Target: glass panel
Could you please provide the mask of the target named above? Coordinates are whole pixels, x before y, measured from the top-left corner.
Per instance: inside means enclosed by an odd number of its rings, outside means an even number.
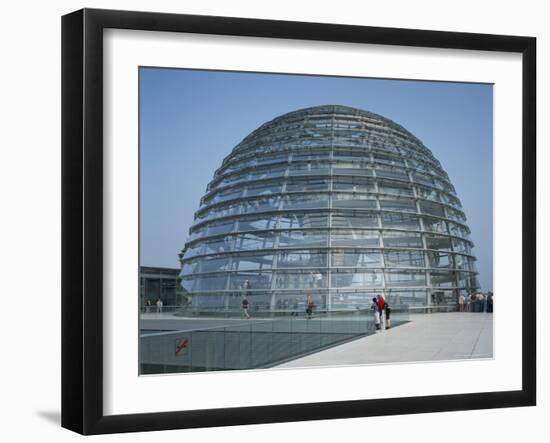
[[[194,297],[192,301],[194,308],[202,310],[220,311],[220,310],[224,309],[224,304],[225,296],[223,295],[209,294],[205,294],[200,297]]]
[[[364,178],[340,177],[335,177],[333,180],[333,190],[339,191],[362,192],[374,192],[375,190],[374,181],[370,179]]]
[[[424,272],[386,272],[386,285],[390,287],[426,286],[426,277]]]
[[[186,262],[183,266],[183,274],[187,275],[192,274],[198,271],[200,260],[192,260],[194,261]]]
[[[273,262],[274,255],[255,255],[251,256],[234,256],[233,261],[232,270],[244,270],[267,269],[271,269]]]
[[[251,231],[256,230],[271,229],[275,228],[277,217],[276,215],[271,216],[267,215],[267,216],[259,218],[257,217],[240,219],[238,223],[238,231]]]
[[[431,279],[431,285],[434,287],[453,287],[456,285],[455,280],[455,272],[446,272],[430,271]]]
[[[335,149],[333,156],[335,160],[348,161],[355,161],[370,162],[370,155],[368,152],[361,150],[349,150]]]
[[[274,292],[275,304],[275,310],[289,311],[293,313],[291,315],[305,312],[307,296],[302,294],[298,296],[294,293],[286,291],[280,292]],[[283,326],[286,332],[291,329],[292,323],[292,319],[290,322]],[[314,297],[314,302],[317,307],[321,306],[318,302],[317,297]]]
[[[361,123],[359,122],[347,120],[341,120],[337,118],[336,117],[333,127],[336,129],[356,129],[361,127]]]
[[[306,246],[327,246],[328,233],[323,231],[284,231],[279,234],[279,247]]]
[[[204,248],[204,243],[199,242],[189,247],[188,248],[185,253],[184,258],[187,259],[194,256],[199,255],[200,255],[202,251]]]
[[[428,172],[431,168],[422,162],[414,158],[409,157],[408,156],[407,161],[409,167],[417,170],[420,171]],[[405,151],[403,152],[407,155],[411,155],[410,151]]]
[[[461,237],[467,239],[469,239],[469,233],[467,229],[461,225],[451,222],[447,223],[449,224],[450,233],[455,236]]]
[[[448,268],[453,269],[453,263],[452,254],[439,252],[434,252],[428,251],[429,266],[433,268]]]
[[[328,216],[323,214],[281,214],[278,227],[281,228],[301,228],[324,227],[328,227]]]
[[[187,241],[190,241],[198,239],[206,235],[206,231],[207,229],[206,227],[203,227],[196,229],[191,232],[190,233],[188,238]]]
[[[352,229],[354,230],[348,230],[342,231],[336,230],[332,231],[331,243],[333,246],[368,247],[379,247],[379,235],[378,231],[365,231]]]
[[[378,153],[374,153],[373,156],[375,164],[376,163],[381,163],[390,165],[401,166],[405,166],[404,161],[400,158],[382,154]]]
[[[322,194],[304,195],[298,194],[300,195],[288,195],[283,198],[283,209],[297,209],[320,208],[328,208],[328,194]]]
[[[332,251],[332,259],[331,263],[332,267],[349,267],[372,268],[381,267],[381,256],[379,251],[353,251],[342,249],[337,249]]]
[[[181,284],[184,289],[189,292],[193,290],[193,287],[195,282],[195,278],[193,277],[190,278],[188,277],[182,280]]]
[[[213,200],[212,203],[217,203],[238,198],[242,195],[242,189],[240,188],[236,189],[235,188],[220,192],[219,194],[215,195]]]
[[[416,233],[401,232],[383,231],[383,237],[384,247],[413,247],[420,248],[423,246],[420,234]]]
[[[475,262],[470,258],[466,256],[458,254],[455,254],[454,260],[456,265],[456,269],[468,271],[475,271]]]
[[[448,217],[449,219],[463,223],[466,221],[464,214],[460,211],[450,208],[448,208],[447,211]]]
[[[307,163],[294,163],[290,165],[289,172],[289,176],[312,175],[329,175],[329,165],[325,163],[319,162],[309,162]]]
[[[244,292],[253,291],[259,289],[269,289],[271,286],[271,280],[272,276],[271,272],[239,272],[230,275],[229,285],[231,289],[240,290]],[[249,282],[245,285],[246,280]]]
[[[416,187],[416,191],[418,196],[421,198],[434,201],[440,201],[439,193],[434,189],[423,188],[421,187]]]
[[[275,235],[270,232],[253,232],[247,233],[239,234],[235,236],[235,250],[263,249],[270,248],[274,246]]]
[[[353,175],[372,176],[373,172],[371,168],[369,163],[363,162],[359,162],[355,163],[351,162],[337,162],[333,167],[333,175]]]
[[[353,131],[341,131],[335,130],[333,138],[334,140],[334,144],[344,146],[351,146],[359,144],[363,144],[359,140],[357,133]]]
[[[439,195],[441,196],[441,201],[450,205],[455,206],[461,208],[462,206],[459,200],[455,197],[450,194],[443,192]]]
[[[382,225],[385,227],[390,227],[408,229],[414,229],[419,230],[420,228],[418,218],[416,215],[402,214],[395,214],[385,213],[381,215],[382,221]]]
[[[240,213],[240,202],[235,204],[220,207],[216,207],[210,210],[205,213],[203,213],[202,217],[196,217],[199,219],[207,219],[209,220],[237,214]]]
[[[457,303],[457,298],[454,291],[450,290],[441,290],[432,292],[431,297],[431,301],[432,305],[447,304],[453,304]]]
[[[419,205],[422,213],[441,217],[445,217],[445,213],[444,208],[443,206],[437,203],[430,202],[424,201],[419,201]]]
[[[226,257],[219,258],[207,259],[202,260],[200,268],[200,272],[204,273],[211,272],[215,272],[224,271],[229,269],[229,259],[230,258]]]
[[[257,156],[257,164],[259,165],[268,163],[283,162],[288,160],[288,154],[286,153],[275,153],[277,154]]]
[[[371,307],[372,299],[376,296],[378,292],[363,290],[359,291],[355,290],[351,293],[341,292],[332,295],[332,299],[331,303],[333,311],[334,310],[367,309]]]
[[[427,303],[427,295],[425,290],[409,290],[401,291],[391,290],[387,295],[387,301],[389,305],[393,307],[400,306],[425,306]]]
[[[243,174],[238,174],[227,176],[222,179],[219,184],[219,186],[224,186],[240,182],[247,180],[248,176],[248,172]]]
[[[297,289],[320,288],[326,288],[327,284],[327,277],[326,270],[317,270],[315,271],[278,271],[275,276],[275,287],[278,289]]]
[[[476,276],[474,273],[460,272],[459,271],[458,276],[459,280],[458,285],[462,287],[467,287],[474,288],[478,287]]]
[[[282,189],[282,183],[273,182],[269,183],[262,182],[262,183],[254,185],[249,185],[247,192],[247,196],[269,195],[271,194],[280,193]]]
[[[376,201],[374,198],[364,194],[332,194],[332,206],[335,208],[343,208],[366,209],[377,209]]]
[[[398,211],[415,212],[417,211],[416,205],[414,200],[404,199],[397,199],[393,200],[385,199],[380,199],[380,205],[381,209],[386,210]]]
[[[266,179],[274,177],[279,177],[284,175],[286,170],[286,165],[284,166],[276,167],[268,169],[258,170],[253,170],[250,174],[248,178],[250,181],[255,180]]]
[[[277,268],[279,268],[320,267],[325,267],[327,264],[327,254],[320,251],[283,251],[278,254]]]
[[[435,177],[434,178],[434,185],[439,189],[448,191],[452,191],[452,188],[443,180],[439,178]]]
[[[214,276],[204,276],[195,279],[195,283],[193,286],[193,291],[216,291],[225,290],[227,277],[224,273],[224,275]]]
[[[382,193],[398,195],[405,196],[413,196],[413,191],[410,186],[395,184],[391,184],[384,182],[380,182],[378,186],[379,192]]]
[[[336,161],[334,166],[337,168],[352,169],[370,169],[373,167],[372,166],[368,160],[364,161],[358,161],[354,159],[355,160],[349,161]]]
[[[376,167],[376,175],[377,177],[397,179],[408,181],[409,179],[408,175],[406,171],[395,168],[396,169],[386,169]]]
[[[233,250],[234,238],[231,236],[227,236],[227,237],[210,242],[204,243],[204,250],[201,251],[202,254],[221,253]]]
[[[316,160],[321,160],[326,159],[328,160],[330,154],[327,150],[327,152],[321,152],[313,153],[309,152],[299,153],[295,153],[293,154],[292,161]]]
[[[347,213],[332,213],[332,226],[335,227],[378,227],[378,216],[373,214],[358,213],[351,212]]]
[[[434,186],[434,182],[432,176],[427,174],[423,174],[416,171],[412,173],[413,179],[414,182],[430,186]]]
[[[385,267],[425,267],[424,255],[422,251],[410,250],[408,251],[388,251],[384,252]]]
[[[468,254],[470,254],[471,251],[470,244],[466,241],[461,240],[453,238],[452,242],[454,251],[457,252]]]
[[[228,173],[247,168],[254,166],[257,164],[257,160],[255,158],[251,158],[245,159],[244,158],[239,161],[234,162],[229,166],[226,167],[223,171],[223,173]]]
[[[362,288],[381,287],[383,284],[383,275],[381,271],[354,272],[353,270],[336,270],[331,272],[331,285],[335,288]]]
[[[447,233],[447,225],[445,221],[444,220],[427,217],[423,217],[422,220],[423,219],[424,230],[432,232],[441,233]]]
[[[287,183],[286,192],[296,192],[317,191],[321,191],[328,190],[328,179],[311,179],[309,180],[304,180],[291,182]]]
[[[318,119],[320,120],[315,121],[314,126],[316,128],[332,128],[332,120],[324,120]],[[329,111],[327,108],[327,112],[329,112]]]
[[[208,226],[208,235],[210,236],[214,235],[223,234],[233,231],[234,225],[233,221],[228,223],[218,224]]]
[[[393,144],[396,142],[386,139],[386,141],[384,144],[383,150],[386,152],[388,152],[398,154],[400,153],[399,149]]]
[[[451,241],[450,237],[442,236],[431,234],[425,234],[426,242],[426,246],[428,249],[432,249],[448,251],[452,251],[451,245]]]
[[[280,197],[278,196],[276,197],[267,197],[265,198],[252,200],[244,203],[244,208],[243,212],[246,213],[257,212],[261,212],[275,210],[279,208]]]

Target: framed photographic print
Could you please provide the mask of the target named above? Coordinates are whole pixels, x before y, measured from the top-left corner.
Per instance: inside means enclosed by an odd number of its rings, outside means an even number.
[[[62,17],[62,159],[63,163],[62,426],[84,434],[93,434],[535,405],[536,398],[535,187],[535,78],[536,42],[534,38],[235,18],[84,9]]]

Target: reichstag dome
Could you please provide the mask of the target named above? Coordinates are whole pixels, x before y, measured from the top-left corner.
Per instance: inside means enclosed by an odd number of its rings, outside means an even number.
[[[466,294],[479,287],[469,228],[456,191],[439,162],[422,142],[401,126],[377,114],[345,106],[325,105],[290,112],[265,123],[240,142],[222,162],[202,198],[184,248],[180,254],[182,285],[192,296],[192,308],[197,311],[238,311],[245,296],[250,302],[252,311],[301,312],[308,294],[312,294],[317,311],[344,311],[367,308],[375,294],[383,293],[392,307],[454,307],[460,293]]]

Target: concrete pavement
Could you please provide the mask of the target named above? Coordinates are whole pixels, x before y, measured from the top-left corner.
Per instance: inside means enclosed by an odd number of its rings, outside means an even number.
[[[454,313],[411,314],[409,323],[300,358],[287,362],[276,367],[296,368],[301,367],[367,364],[401,362],[410,362],[463,359],[493,358],[493,314],[481,313]]]

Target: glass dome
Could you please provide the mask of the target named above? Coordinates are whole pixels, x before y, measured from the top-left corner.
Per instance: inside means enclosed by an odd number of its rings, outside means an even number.
[[[313,296],[317,311],[337,311],[367,308],[375,294],[383,293],[391,306],[454,307],[460,292],[465,294],[479,287],[468,226],[461,204],[447,174],[429,149],[403,127],[379,115],[346,106],[326,105],[294,111],[267,122],[249,135],[225,158],[202,198],[185,246],[180,254],[182,285],[192,296],[192,308],[198,311],[237,311],[246,295],[253,311],[297,312],[302,310],[308,294]]]

